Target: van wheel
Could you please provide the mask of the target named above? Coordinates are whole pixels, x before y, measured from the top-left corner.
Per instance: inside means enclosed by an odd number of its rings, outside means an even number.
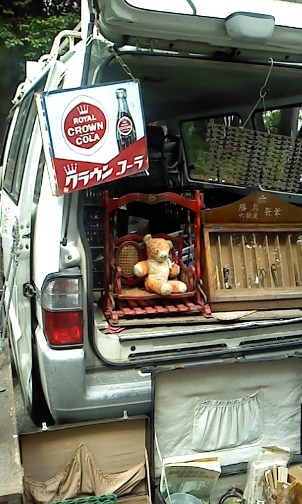
[[[36,349],[34,343],[32,346],[32,401],[28,408],[28,412],[33,422],[37,427],[41,427],[44,422],[48,426],[56,424],[52,417],[45,399],[44,393],[42,388],[39,369]]]

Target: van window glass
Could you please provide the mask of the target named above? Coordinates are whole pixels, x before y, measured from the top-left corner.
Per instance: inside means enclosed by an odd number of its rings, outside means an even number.
[[[176,2],[173,0],[166,0],[164,3],[159,0],[125,0],[125,3],[142,10],[147,10],[155,12],[174,13],[193,16],[197,16],[211,18],[224,18],[236,11],[240,11],[253,12],[255,9],[252,2],[245,2],[247,0],[223,2],[217,0],[210,2],[205,2],[201,0],[179,0]],[[274,15],[276,25],[300,27],[299,19],[295,19],[294,15],[297,13],[297,9],[287,12],[289,4],[300,4],[302,0],[274,0],[269,4],[269,12],[266,5],[264,11],[258,9],[258,13],[270,13]]]
[[[30,142],[35,122],[37,119],[37,110],[33,92],[42,90],[44,86],[44,81],[40,85],[38,89],[33,90],[25,97],[20,106],[20,110],[17,119],[11,144],[9,150],[7,164],[4,179],[4,189],[9,193],[13,200],[17,203],[20,193],[24,170]]]
[[[233,184],[237,184],[237,167],[231,162],[223,166],[218,163],[219,153],[219,146],[222,147],[223,139],[216,137],[221,130],[222,138],[226,127],[232,127],[236,128],[242,126],[242,119],[237,115],[230,115],[221,117],[202,119],[198,119],[182,123],[182,133],[184,140],[187,161],[190,172],[190,178],[208,182],[212,181]]]
[[[37,175],[35,184],[34,195],[34,203],[38,204],[39,199],[42,182],[43,173],[45,164],[45,154],[43,149],[41,149],[41,150],[38,167]]]
[[[289,107],[281,109],[275,109],[256,112],[253,117],[254,128],[258,131],[268,132],[267,133],[287,136],[293,138],[297,137],[302,137],[301,127],[302,123],[302,108],[298,106],[296,107]]]
[[[4,181],[3,188],[9,193],[11,193],[16,162],[21,143],[22,137],[22,132],[27,119],[29,109],[31,103],[33,99],[33,94],[28,94],[24,99],[21,105],[17,120],[15,125],[14,132],[11,142],[9,150],[6,169],[4,177]]]
[[[259,186],[266,190],[274,190],[289,193],[301,193],[302,139],[302,110],[301,106],[296,106],[277,109],[259,111],[254,114],[253,121],[254,127],[257,132],[257,155],[259,178]]]
[[[36,105],[34,100],[33,100],[29,111],[23,134],[24,138],[21,143],[15,165],[13,182],[11,191],[12,197],[16,200],[18,200],[20,192],[26,161],[28,151],[33,129],[37,116]]]
[[[5,150],[5,146],[7,142],[8,136],[12,121],[12,117],[10,116],[9,116],[6,121],[6,124],[4,134],[2,139],[1,137],[1,143],[0,150],[1,148],[0,159],[0,164],[2,167],[3,163]]]
[[[236,116],[231,116],[191,121],[183,123],[182,130],[190,179],[206,183],[225,184],[291,193],[301,193],[302,137],[302,107],[296,105],[293,107],[281,108],[255,112],[248,127]]]

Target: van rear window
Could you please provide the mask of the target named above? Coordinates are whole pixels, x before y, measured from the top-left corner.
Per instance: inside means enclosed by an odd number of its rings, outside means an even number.
[[[297,193],[301,193],[302,137],[302,108],[297,106],[279,109],[258,111],[254,114],[248,128],[238,116],[230,116],[196,120],[183,123],[182,130],[184,138],[189,175],[192,180],[223,185],[239,186],[245,188],[259,188],[263,190]]]

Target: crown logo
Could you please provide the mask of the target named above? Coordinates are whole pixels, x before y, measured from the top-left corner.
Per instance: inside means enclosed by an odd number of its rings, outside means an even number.
[[[77,172],[77,167],[78,167],[77,163],[73,164],[73,163],[65,165],[64,164],[63,168],[67,176],[75,175]]]
[[[80,104],[77,108],[78,111],[80,115],[87,115],[89,111],[89,108],[88,104]]]

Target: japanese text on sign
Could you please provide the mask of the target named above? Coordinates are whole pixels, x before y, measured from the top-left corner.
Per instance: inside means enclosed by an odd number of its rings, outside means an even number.
[[[69,192],[69,190],[77,190],[80,182],[82,182],[81,188],[86,187],[90,181],[94,179],[95,183],[103,182],[113,174],[114,168],[108,164],[105,164],[101,166],[96,166],[91,170],[86,170],[78,172],[78,163],[72,163],[63,167],[66,175],[66,178],[64,188],[64,192]],[[144,159],[144,155],[134,156],[133,163],[129,163],[130,160],[124,159],[116,163],[120,169],[115,174],[116,177],[124,176],[127,171],[134,167],[139,170],[143,167]]]
[[[253,220],[257,220],[262,214],[266,217],[277,217],[281,216],[282,212],[281,207],[267,207],[269,206],[260,207],[255,203],[250,207],[245,203],[241,203],[239,206],[239,218],[242,219]]]

